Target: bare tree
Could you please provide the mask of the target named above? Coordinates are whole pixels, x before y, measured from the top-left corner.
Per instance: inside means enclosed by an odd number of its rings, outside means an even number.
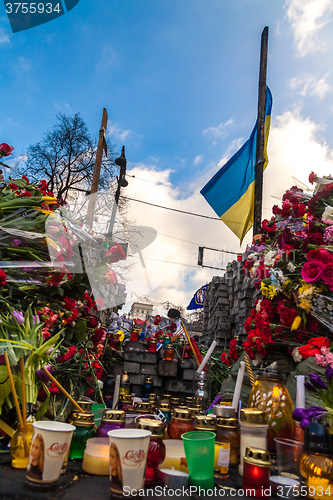
[[[97,145],[97,141],[92,138],[85,123],[80,114],[76,113],[72,116],[57,114],[57,121],[52,130],[45,133],[43,139],[37,143],[28,147],[26,165],[19,166],[16,171],[19,175],[26,172],[33,181],[45,179],[48,184],[48,189],[57,197],[66,200],[71,191],[84,191],[89,192],[91,185],[94,168]],[[114,146],[108,143],[108,157],[103,156],[99,189],[106,189],[115,177],[115,168],[113,153]]]

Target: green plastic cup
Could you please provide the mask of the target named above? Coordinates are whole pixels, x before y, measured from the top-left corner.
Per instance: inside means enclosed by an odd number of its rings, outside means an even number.
[[[200,487],[206,490],[214,488],[214,465],[215,443],[215,435],[213,432],[205,431],[186,432],[181,436],[183,440],[186,459],[189,471],[190,481],[192,486]]]

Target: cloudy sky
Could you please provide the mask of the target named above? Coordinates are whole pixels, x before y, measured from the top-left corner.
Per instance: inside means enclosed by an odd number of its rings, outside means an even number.
[[[41,26],[13,34],[3,5],[0,19],[1,69],[0,73],[1,103],[0,141],[14,145],[16,156],[23,154],[28,146],[40,140],[44,132],[52,128],[57,112],[69,114],[80,112],[93,135],[98,135],[103,107],[107,109],[109,117],[107,133],[118,155],[124,144],[128,163],[128,186],[121,194],[136,201],[130,201],[128,215],[133,225],[153,228],[157,233],[155,240],[139,254],[129,257],[133,266],[127,282],[128,302],[125,311],[135,299],[145,297],[152,299],[161,313],[165,302],[187,306],[194,292],[214,276],[223,274],[223,270],[197,267],[198,246],[203,246],[221,251],[205,251],[204,264],[221,269],[251,242],[251,230],[240,248],[238,240],[216,216],[199,192],[206,182],[248,138],[256,120],[260,45],[261,33],[266,24],[269,28],[267,81],[273,96],[272,121],[268,146],[269,162],[264,179],[264,218],[270,218],[272,205],[279,202],[276,197],[294,184],[293,177],[308,186],[308,175],[312,170],[319,175],[333,174],[333,92],[333,31],[332,26],[333,4],[332,0],[181,0],[80,0],[77,6],[65,15]],[[153,205],[175,209],[171,211]]]

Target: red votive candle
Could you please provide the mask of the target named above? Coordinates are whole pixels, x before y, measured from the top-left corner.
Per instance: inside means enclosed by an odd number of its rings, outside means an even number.
[[[268,498],[271,496],[270,485],[270,469],[271,465],[269,451],[247,447],[244,459],[243,478],[243,489],[245,495],[261,499]]]

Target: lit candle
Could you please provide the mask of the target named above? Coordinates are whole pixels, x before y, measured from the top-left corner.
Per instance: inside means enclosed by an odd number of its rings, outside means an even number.
[[[245,363],[244,361],[240,361],[240,366],[238,372],[235,389],[234,392],[232,404],[231,406],[237,411],[240,395],[241,390],[245,371]]]
[[[109,442],[108,437],[101,437],[99,438],[92,438],[88,439],[85,450],[82,465],[82,469],[86,472],[95,475],[109,475]]]
[[[270,497],[270,484],[269,479],[271,463],[269,453],[265,450],[247,447],[244,459],[243,478],[243,491],[252,490],[254,498],[265,498]]]

